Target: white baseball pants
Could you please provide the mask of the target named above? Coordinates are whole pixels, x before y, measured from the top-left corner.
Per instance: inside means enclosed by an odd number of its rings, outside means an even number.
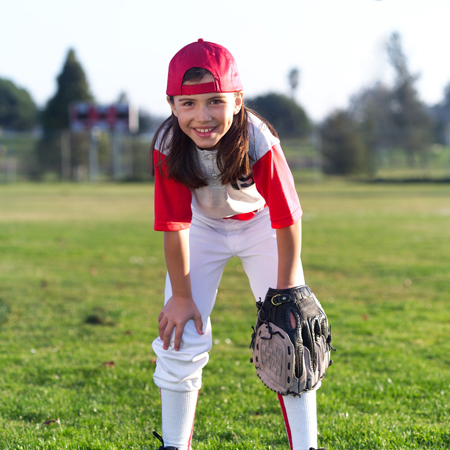
[[[177,353],[173,347],[173,334],[169,350],[162,350],[163,343],[158,336],[153,343],[153,349],[157,356],[157,364],[154,376],[155,383],[159,388],[183,392],[201,389],[202,368],[207,364],[209,357],[208,353],[212,346],[212,334],[210,316],[214,306],[218,288],[224,268],[229,259],[235,256],[240,257],[256,301],[264,300],[268,287],[276,287],[277,277],[278,259],[276,237],[276,231],[271,227],[268,207],[266,207],[247,222],[230,219],[211,219],[194,212],[190,234],[190,262],[192,293],[195,302],[202,316],[204,335],[198,335],[192,319],[186,324],[182,338],[181,348]],[[165,303],[172,296],[169,277],[166,278]],[[301,263],[297,275],[297,285],[305,284]],[[256,320],[252,316],[249,321]]]

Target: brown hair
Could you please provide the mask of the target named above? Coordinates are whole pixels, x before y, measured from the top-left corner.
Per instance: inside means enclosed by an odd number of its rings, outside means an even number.
[[[173,113],[172,116],[165,120],[156,132],[151,145],[153,168],[153,174],[157,168],[163,173],[161,165],[164,164],[167,178],[176,180],[191,189],[195,189],[207,186],[207,181],[199,165],[195,143],[181,130],[177,117]],[[250,174],[249,138],[248,131],[249,111],[260,118],[268,127],[273,134],[277,136],[276,132],[268,122],[253,111],[243,106],[238,113],[234,115],[231,127],[218,143],[217,162],[222,184],[235,183],[239,177]],[[183,81],[199,82],[210,71],[200,68],[192,68],[185,73]],[[161,134],[161,149],[167,147],[169,150],[164,161],[154,159],[155,142]],[[173,97],[169,97],[169,101],[173,102]]]

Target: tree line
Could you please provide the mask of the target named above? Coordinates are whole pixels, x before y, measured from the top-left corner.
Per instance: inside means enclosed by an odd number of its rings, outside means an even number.
[[[450,120],[450,84],[446,87],[443,101],[432,107],[428,107],[421,99],[415,86],[419,76],[410,72],[407,59],[402,48],[401,39],[399,33],[393,33],[387,42],[386,49],[390,64],[394,70],[395,78],[392,87],[378,81],[372,86],[364,88],[351,97],[348,108],[337,110],[328,116],[320,126],[323,145],[323,153],[325,161],[324,171],[333,174],[348,174],[366,172],[374,172],[379,157],[382,153],[389,158],[395,151],[403,152],[408,165],[412,167],[418,164],[426,166],[431,144],[436,143],[444,145],[449,144]]]
[[[314,131],[320,135],[324,172],[331,174],[343,174],[374,173],[380,155],[389,155],[396,151],[403,152],[409,165],[426,164],[430,148],[433,143],[448,144],[450,139],[450,83],[446,88],[441,103],[429,107],[422,101],[416,88],[418,75],[410,72],[407,58],[402,48],[401,38],[398,33],[392,33],[386,45],[387,56],[395,74],[392,86],[379,82],[362,89],[350,98],[348,107],[332,111],[320,124],[313,124],[306,112],[293,98],[299,83],[299,70],[294,68],[289,74],[291,97],[273,92],[246,100],[246,104],[268,119],[282,138],[304,138]],[[8,130],[25,131],[40,127],[41,137],[35,149],[34,177],[38,178],[46,172],[59,172],[61,165],[61,131],[69,128],[68,105],[74,101],[94,101],[85,73],[73,49],[70,49],[57,80],[57,90],[42,110],[38,109],[29,93],[9,80],[0,79],[0,128]],[[72,146],[77,150],[71,155],[74,166],[87,160],[89,140],[86,136],[72,134]],[[145,112],[139,112],[140,132],[154,130],[161,120]],[[122,93],[121,100],[126,102],[126,95]]]

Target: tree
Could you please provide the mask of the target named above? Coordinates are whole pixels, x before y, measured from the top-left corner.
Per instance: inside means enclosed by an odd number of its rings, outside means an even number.
[[[44,130],[56,130],[67,129],[69,125],[69,121],[68,108],[71,102],[78,101],[92,101],[93,97],[90,91],[87,79],[83,69],[76,57],[74,49],[70,49],[69,51],[61,73],[57,76],[57,90],[54,96],[48,102],[42,116],[42,123]]]
[[[366,169],[366,148],[363,140],[358,130],[357,125],[346,111],[338,110],[328,116],[320,128],[322,143],[322,152],[324,160],[324,171],[329,174],[346,175],[361,173]]]
[[[430,112],[435,122],[435,133],[436,141],[444,145],[448,145],[450,142],[450,83],[448,83],[444,90],[444,97],[442,101],[438,104],[430,108]]]
[[[159,116],[155,116],[151,114],[147,111],[139,109],[138,115],[139,121],[139,134],[154,133],[164,121],[168,117]]]
[[[297,68],[293,68],[289,73],[288,80],[289,78],[289,83],[291,90],[291,99],[294,100],[295,98],[295,93],[299,83],[300,73],[298,69]]]
[[[36,123],[37,108],[28,91],[15,85],[12,81],[4,79],[0,79],[0,127],[7,129],[19,131],[24,131],[32,129]]]
[[[367,148],[366,163],[374,172],[376,168],[377,158],[381,157],[382,152],[390,152],[394,145],[394,138],[396,131],[393,122],[392,111],[390,105],[392,92],[390,88],[380,82],[371,87],[364,88],[350,98],[349,113],[350,117],[358,126],[361,135]]]
[[[121,91],[117,99],[117,103],[122,104],[122,103],[129,104],[130,102],[127,93],[125,91]]]
[[[274,93],[270,93],[265,95],[257,97],[249,101],[251,107],[270,122],[282,137],[302,137],[309,133],[311,129],[311,124],[305,112],[302,107],[298,105],[295,101],[281,94]]]
[[[391,97],[391,90],[384,84],[377,82],[374,86],[362,89],[356,94],[351,97],[349,111],[351,118],[360,125],[363,131],[367,136],[367,143],[371,145],[375,150],[386,148],[391,146],[394,132],[392,128],[392,113],[390,105]]]
[[[387,51],[390,62],[395,71],[396,78],[392,92],[390,105],[393,122],[395,127],[394,142],[396,144],[405,151],[409,165],[414,165],[415,155],[420,155],[424,161],[431,139],[431,122],[425,106],[420,100],[415,85],[419,75],[412,75],[408,69],[407,59],[402,48],[400,35],[393,32],[387,45]]]
[[[43,137],[37,146],[37,155],[40,165],[39,172],[54,171],[59,171],[61,158],[60,155],[60,146],[61,132],[69,128],[69,106],[71,102],[78,101],[92,101],[93,97],[90,91],[87,79],[83,69],[76,57],[74,49],[70,49],[61,72],[57,78],[57,90],[55,94],[48,102],[42,114]],[[78,152],[74,152],[76,158],[80,159],[80,153],[85,153],[87,149],[86,139],[74,137],[73,144],[78,145]]]

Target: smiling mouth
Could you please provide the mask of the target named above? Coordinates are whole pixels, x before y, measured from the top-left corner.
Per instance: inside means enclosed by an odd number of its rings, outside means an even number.
[[[204,134],[205,134],[209,133],[215,129],[217,127],[211,127],[209,128],[195,128],[193,129],[199,133]]]

